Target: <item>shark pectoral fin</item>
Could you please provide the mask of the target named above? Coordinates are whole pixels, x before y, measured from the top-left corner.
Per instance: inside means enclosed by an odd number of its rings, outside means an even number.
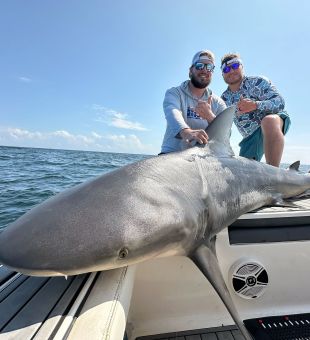
[[[291,208],[298,208],[298,205],[288,200],[283,200],[283,198],[281,197],[275,197],[269,205],[266,206],[272,207],[276,207]],[[298,196],[297,196],[293,199],[298,198]]]
[[[310,190],[306,190],[305,192],[301,194],[294,197],[295,198],[309,198],[310,196]]]
[[[292,202],[287,200],[283,200],[282,196],[280,194],[275,196],[274,196],[271,203],[268,205],[266,206],[274,207],[272,206],[281,207],[294,208],[298,208],[298,206]],[[295,196],[294,198],[296,198]]]
[[[209,247],[204,244],[197,248],[197,249],[190,257],[211,284],[223,302],[236,324],[239,328],[246,340],[253,340],[242,321],[236,309],[227,287],[220,270],[219,264],[215,254]]]
[[[272,206],[283,207],[292,208],[296,208],[300,207],[292,202],[282,200],[280,201],[275,202]]]

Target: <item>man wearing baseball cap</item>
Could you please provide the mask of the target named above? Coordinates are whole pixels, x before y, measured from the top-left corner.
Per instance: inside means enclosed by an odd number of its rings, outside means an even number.
[[[169,88],[166,92],[163,104],[167,125],[161,149],[161,154],[173,152],[182,150],[184,141],[188,144],[195,141],[202,145],[208,143],[208,137],[205,131],[206,127],[211,123],[216,116],[226,108],[224,101],[219,97],[213,94],[209,86],[215,66],[215,58],[213,53],[208,50],[203,50],[196,53],[193,58],[189,71],[189,80],[184,81],[180,86]]]

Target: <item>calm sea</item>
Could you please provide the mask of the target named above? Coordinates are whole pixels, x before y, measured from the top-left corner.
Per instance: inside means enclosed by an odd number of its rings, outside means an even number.
[[[88,179],[113,170],[130,163],[150,157],[145,155],[94,152],[59,150],[28,148],[8,147],[0,146],[0,230],[4,228],[11,222],[35,205],[43,201],[49,197],[67,188],[82,182]],[[301,167],[301,171],[309,171],[310,165]],[[284,163],[282,166],[287,167]]]
[[[5,227],[32,207],[59,192],[91,178],[118,168],[130,163],[150,157],[143,155],[112,153],[58,150],[31,148],[8,147],[0,146],[0,230]]]

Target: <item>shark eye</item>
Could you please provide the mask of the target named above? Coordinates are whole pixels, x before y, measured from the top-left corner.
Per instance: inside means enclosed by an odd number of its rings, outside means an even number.
[[[129,252],[127,248],[123,247],[125,248],[122,248],[119,252],[119,259],[123,259],[127,256]]]

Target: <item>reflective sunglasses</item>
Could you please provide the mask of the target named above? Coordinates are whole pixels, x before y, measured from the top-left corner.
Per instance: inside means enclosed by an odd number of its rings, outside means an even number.
[[[206,71],[211,72],[213,72],[215,67],[214,65],[210,64],[206,64],[199,62],[198,62],[194,64],[195,69],[197,70],[201,70],[206,69]]]
[[[230,69],[236,70],[240,67],[240,63],[234,63],[228,66],[225,66],[222,70],[224,74],[225,72],[225,74],[230,72],[232,70]]]

